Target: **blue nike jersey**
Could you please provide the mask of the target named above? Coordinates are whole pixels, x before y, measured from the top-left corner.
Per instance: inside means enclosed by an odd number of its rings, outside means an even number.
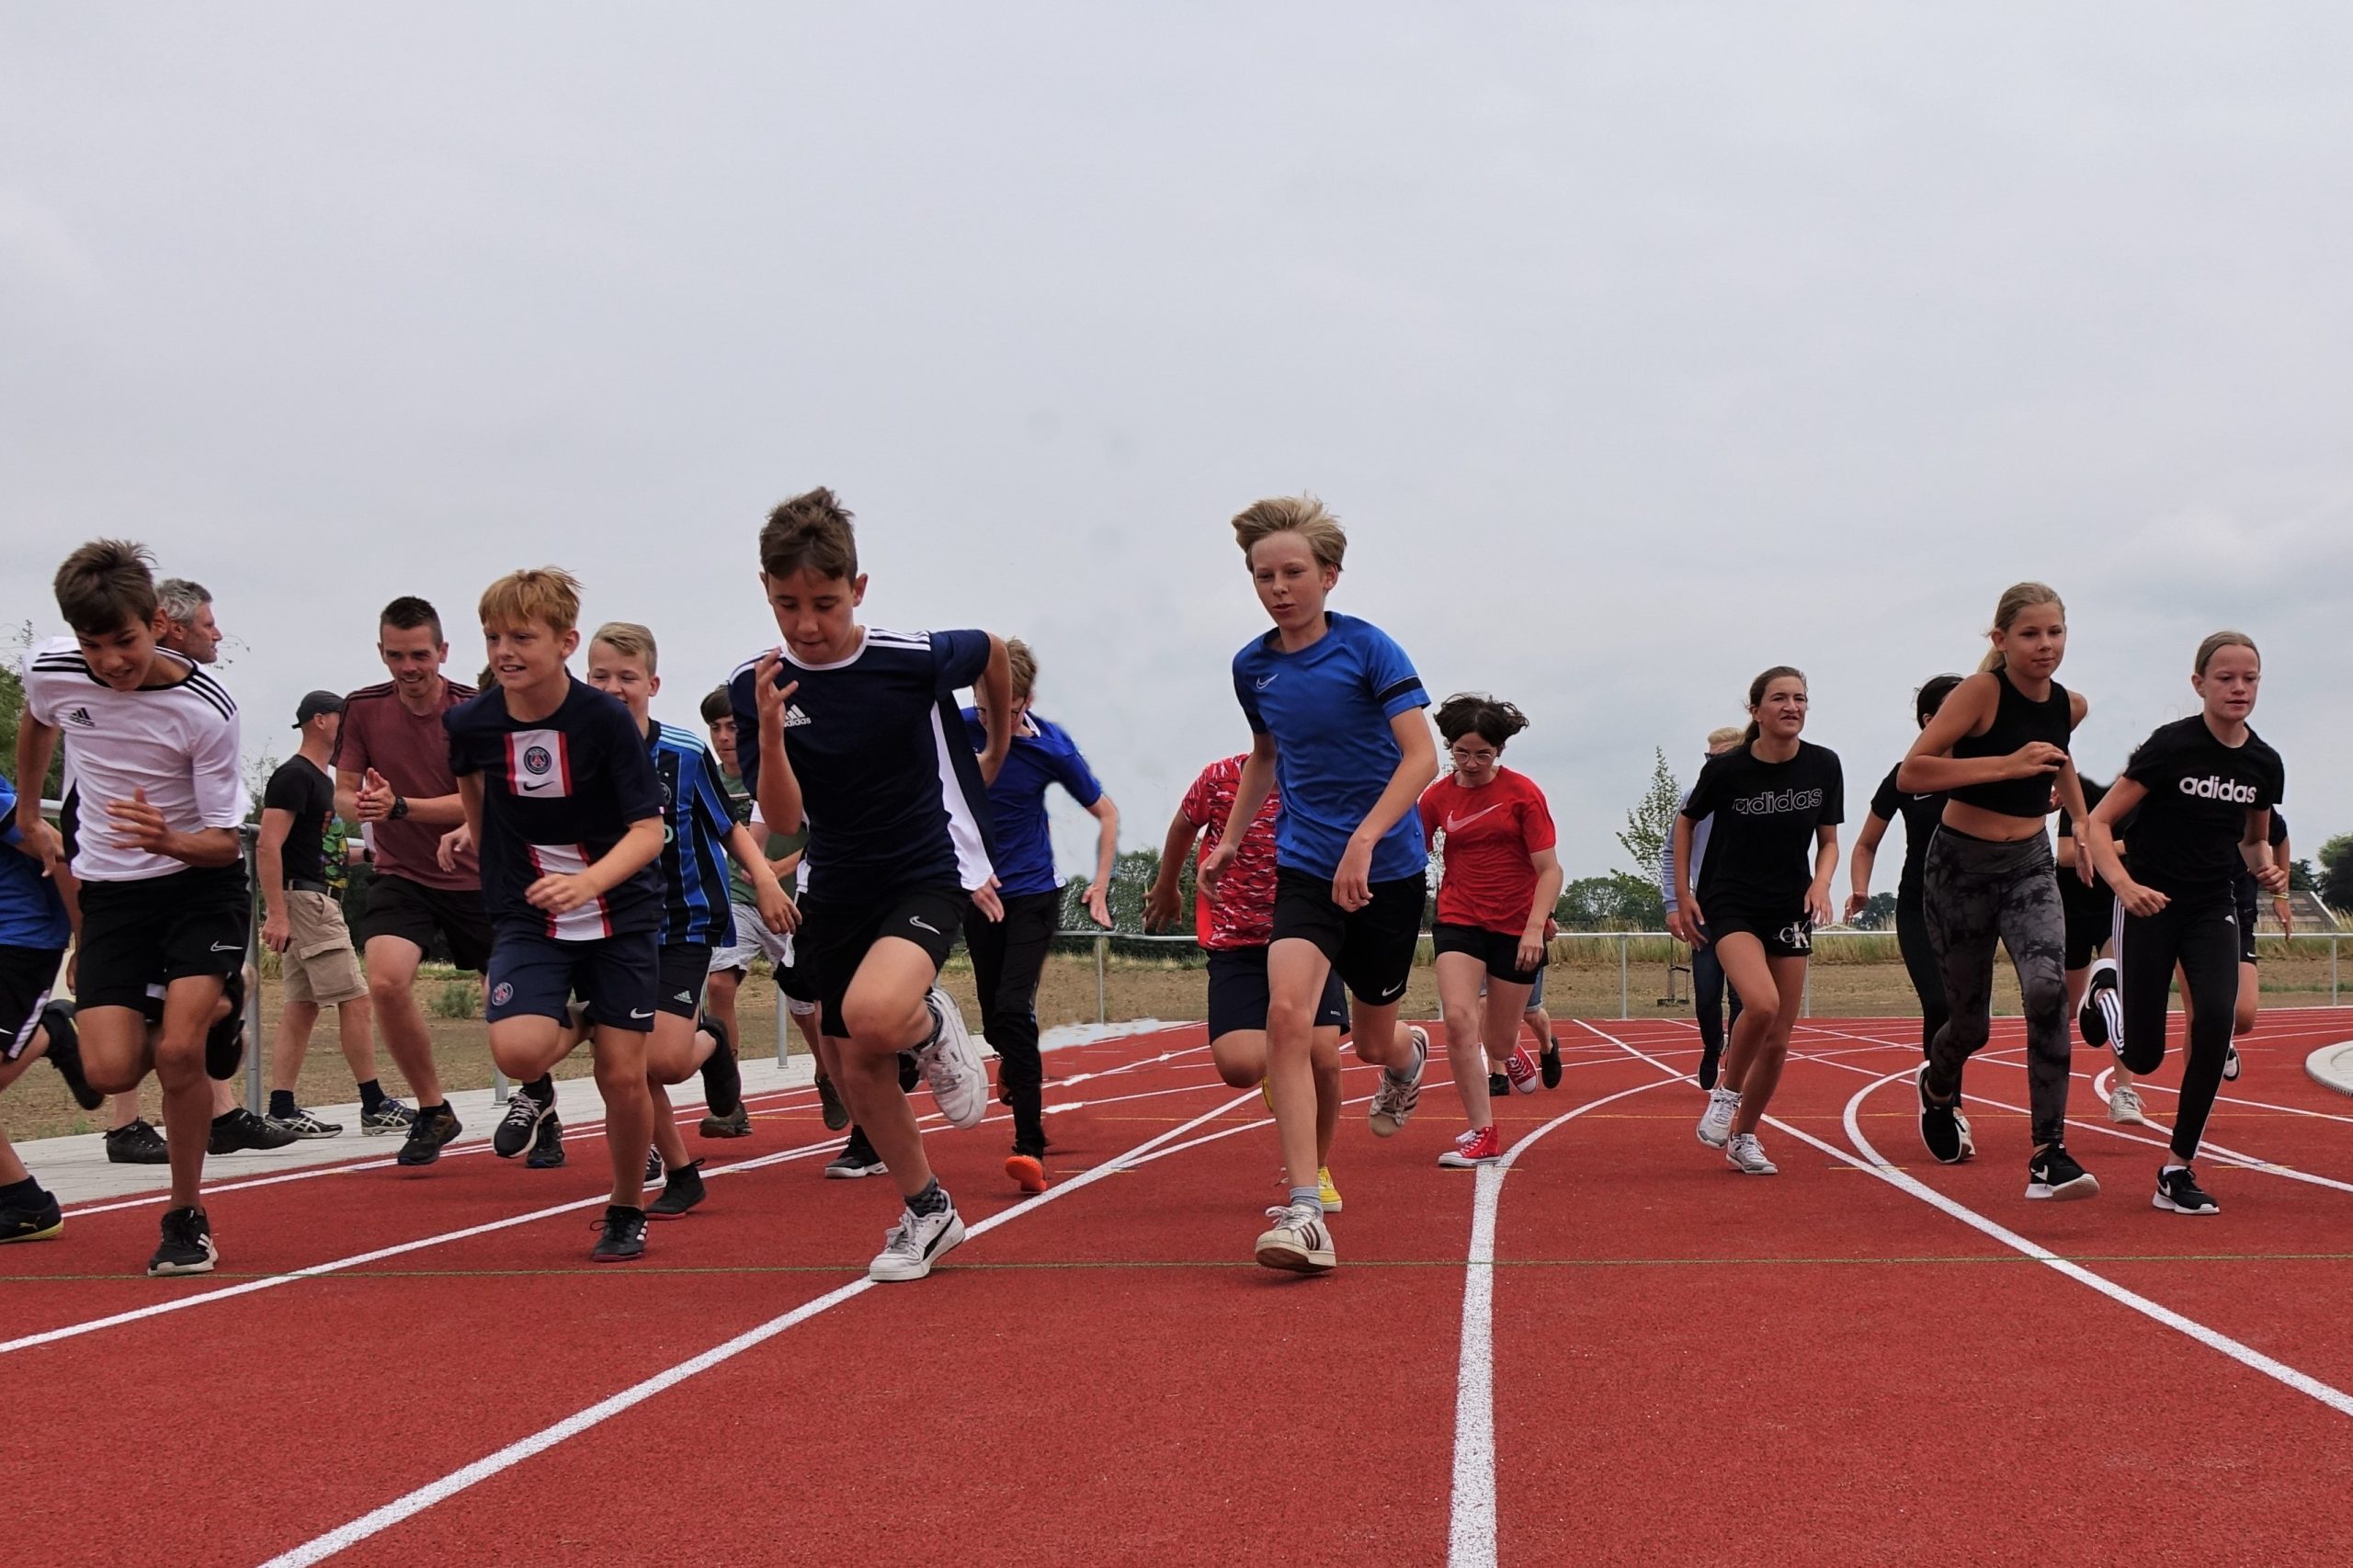
[[[994,858],[1002,893],[1008,896],[1055,891],[1060,885],[1056,876],[1046,803],[1047,790],[1058,784],[1082,806],[1091,808],[1104,792],[1068,733],[1032,712],[1028,717],[1035,735],[1015,734],[999,775],[987,790],[995,853]],[[963,710],[962,719],[975,754],[986,746],[986,728],[977,707]]]
[[[53,881],[44,875],[41,864],[21,849],[21,837],[15,822],[17,791],[5,776],[0,776],[0,947],[39,949],[64,949],[72,936],[67,915]]]

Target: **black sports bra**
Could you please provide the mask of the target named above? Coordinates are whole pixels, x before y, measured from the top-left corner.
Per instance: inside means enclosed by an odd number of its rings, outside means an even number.
[[[1999,698],[1995,720],[1982,734],[1961,737],[1950,754],[1957,758],[2006,756],[2039,740],[2068,751],[2073,724],[2072,703],[2067,690],[2054,680],[2048,698],[2039,702],[2029,699],[1997,669]],[[2039,773],[2030,776],[1957,788],[1948,792],[1949,799],[2008,816],[2040,819],[2052,810],[2053,774]]]

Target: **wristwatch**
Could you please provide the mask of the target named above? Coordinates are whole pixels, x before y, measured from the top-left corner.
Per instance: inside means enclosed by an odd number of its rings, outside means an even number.
[[[389,820],[398,821],[404,819],[409,813],[409,802],[403,797],[396,795],[388,813]]]

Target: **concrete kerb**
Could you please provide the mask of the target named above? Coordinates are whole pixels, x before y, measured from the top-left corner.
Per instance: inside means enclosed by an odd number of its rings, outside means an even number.
[[[2310,1053],[2305,1062],[2308,1075],[2324,1086],[2344,1095],[2353,1096],[2353,1040],[2347,1040],[2322,1047]]]

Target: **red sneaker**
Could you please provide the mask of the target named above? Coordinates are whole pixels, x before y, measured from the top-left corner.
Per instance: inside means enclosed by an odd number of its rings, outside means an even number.
[[[1540,1081],[1540,1066],[1537,1055],[1532,1047],[1523,1040],[1516,1048],[1506,1063],[1506,1074],[1514,1093],[1524,1095],[1536,1093]]]
[[[1503,1150],[1495,1128],[1491,1125],[1468,1131],[1458,1137],[1455,1147],[1441,1153],[1437,1161],[1440,1166],[1449,1168],[1471,1168],[1497,1163],[1502,1157]]]
[[[1029,1155],[1016,1153],[1007,1158],[1005,1165],[1006,1173],[1022,1192],[1031,1194],[1046,1192],[1049,1183],[1040,1159]]]

